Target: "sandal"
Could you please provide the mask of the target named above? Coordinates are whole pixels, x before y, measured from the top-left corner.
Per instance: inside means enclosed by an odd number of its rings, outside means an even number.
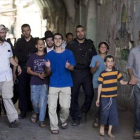
[[[54,134],[59,134],[59,130],[51,130],[51,133]]]
[[[140,131],[136,131],[133,136],[134,139],[139,139],[140,137]]]
[[[61,128],[64,129],[66,129],[68,127],[68,123],[66,122],[65,122],[61,124]]]
[[[45,125],[44,121],[40,121],[39,124],[40,127],[46,127],[46,123]]]
[[[36,114],[32,114],[31,118],[31,122],[34,123],[36,123],[38,119],[38,115]]]

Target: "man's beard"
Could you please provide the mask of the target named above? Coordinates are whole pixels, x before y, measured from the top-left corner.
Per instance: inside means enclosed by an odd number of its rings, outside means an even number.
[[[3,42],[5,41],[5,38],[4,40],[1,36],[0,39],[0,41]]]
[[[75,37],[79,40],[84,40],[85,38],[85,36],[84,36],[81,38],[80,38],[77,36]]]
[[[47,45],[48,48],[52,48],[54,45],[51,46]]]

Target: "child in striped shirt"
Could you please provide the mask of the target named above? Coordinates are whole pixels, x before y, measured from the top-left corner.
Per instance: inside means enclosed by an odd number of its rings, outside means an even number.
[[[104,60],[106,67],[106,69],[102,72],[101,73],[98,79],[99,84],[98,89],[98,97],[96,102],[96,106],[99,107],[99,102],[101,101],[101,110],[102,108],[101,118],[100,135],[103,136],[104,136],[104,127],[107,123],[107,122],[109,123],[108,136],[112,138],[114,138],[114,135],[112,135],[112,128],[114,125],[118,125],[118,121],[117,104],[116,100],[117,94],[117,82],[119,81],[122,85],[126,85],[130,83],[127,81],[122,80],[123,78],[122,74],[117,70],[115,69],[113,69],[114,63],[114,57],[111,55],[107,55]],[[101,96],[101,100],[100,99]]]

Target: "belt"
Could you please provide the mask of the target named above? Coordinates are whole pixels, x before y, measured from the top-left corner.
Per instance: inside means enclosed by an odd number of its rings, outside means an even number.
[[[74,72],[90,72],[90,69],[74,69],[73,73]]]

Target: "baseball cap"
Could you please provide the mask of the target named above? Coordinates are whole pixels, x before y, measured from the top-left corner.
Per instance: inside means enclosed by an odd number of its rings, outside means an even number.
[[[0,27],[0,31],[3,29],[7,30],[6,31],[6,32],[9,31],[8,28],[7,28],[3,25],[1,23]]]

